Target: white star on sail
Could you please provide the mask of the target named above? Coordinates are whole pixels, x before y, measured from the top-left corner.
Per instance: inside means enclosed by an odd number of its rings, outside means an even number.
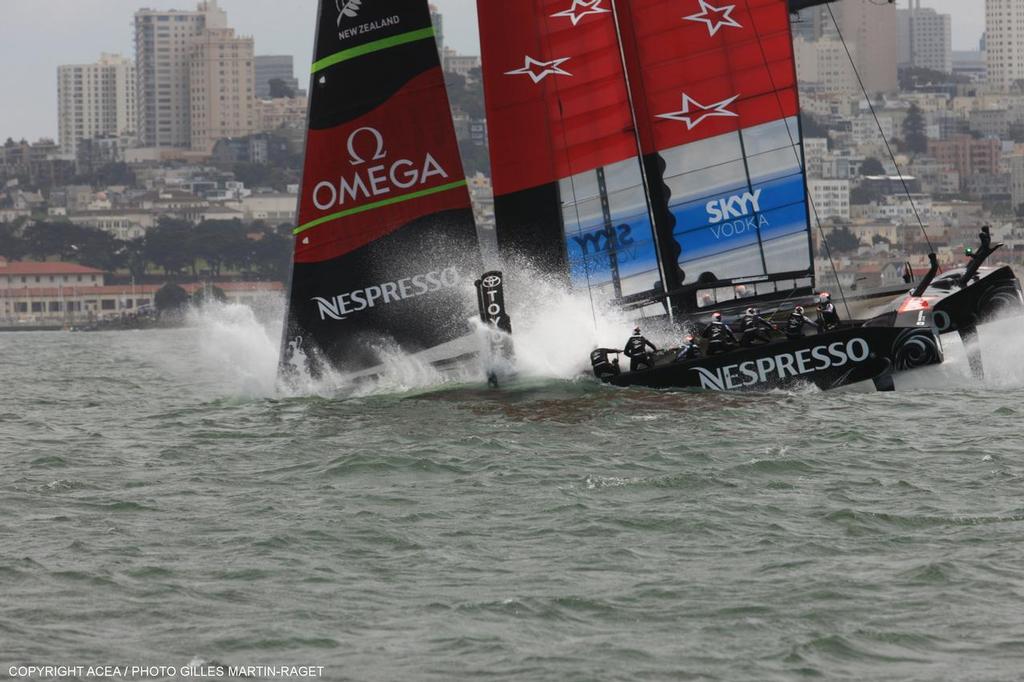
[[[711,37],[715,35],[722,27],[728,27],[743,28],[743,26],[732,17],[732,13],[735,9],[735,5],[724,5],[721,7],[715,7],[705,0],[699,0],[701,8],[701,12],[684,17],[684,20],[706,23]]]
[[[679,121],[686,124],[688,130],[692,130],[707,118],[714,117],[739,117],[736,113],[727,109],[740,95],[736,95],[723,101],[708,105],[701,104],[683,92],[682,99],[682,107],[680,111],[657,115],[658,118],[662,118]]]
[[[602,6],[603,0],[574,0],[571,8],[555,14],[551,15],[552,18],[559,17],[570,18],[574,27],[586,16],[593,14],[609,13],[611,10]]]
[[[535,84],[540,82],[549,75],[559,75],[572,76],[572,74],[560,68],[562,64],[571,58],[560,58],[545,62],[539,61],[526,55],[523,68],[505,72],[505,75],[528,75]],[[534,69],[541,67],[539,71]]]

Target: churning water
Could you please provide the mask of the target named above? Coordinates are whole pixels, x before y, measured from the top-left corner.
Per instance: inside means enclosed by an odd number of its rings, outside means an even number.
[[[588,305],[551,291],[536,314],[513,311],[523,378],[510,389],[489,392],[473,375],[451,384],[409,358],[396,357],[379,383],[354,391],[337,379],[278,389],[275,378],[280,312],[224,306],[197,313],[190,328],[153,332],[0,334],[0,675],[14,665],[187,665],[198,660],[225,665],[323,665],[323,679],[381,680],[892,679],[911,680],[1019,680],[1024,670],[1024,469],[1020,444],[1024,324],[1009,321],[981,329],[988,379],[972,381],[958,341],[948,340],[946,366],[914,374],[897,394],[791,392],[739,395],[613,389],[579,377],[591,347],[624,341],[633,320],[594,319]]]

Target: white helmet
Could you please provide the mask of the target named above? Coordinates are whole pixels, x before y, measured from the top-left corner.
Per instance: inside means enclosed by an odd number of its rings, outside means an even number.
[[[827,292],[821,292],[819,295],[820,303],[831,303],[831,295]]]
[[[721,322],[722,318],[722,314],[719,312],[714,312],[712,315],[712,320],[715,322]]]

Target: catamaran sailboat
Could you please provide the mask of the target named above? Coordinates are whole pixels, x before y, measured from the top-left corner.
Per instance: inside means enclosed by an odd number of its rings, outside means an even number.
[[[645,319],[668,319],[678,331],[705,323],[713,310],[729,315],[753,305],[784,309],[812,301],[816,290],[810,229],[813,210],[806,187],[788,0],[739,0],[715,3],[703,0],[537,0],[523,4],[478,1],[499,248],[565,275],[573,287],[589,292],[593,299],[632,310]],[[677,364],[671,356],[649,369],[600,375],[609,383],[658,387],[751,388],[810,381],[826,389],[871,379],[879,389],[891,389],[893,372],[943,361],[933,305],[918,290],[868,320],[849,320],[832,332]]]
[[[686,328],[719,309],[726,313],[755,303],[783,308],[808,298],[815,290],[810,232],[811,216],[803,168],[797,92],[786,0],[742,0],[728,4],[694,0],[534,0],[515,2],[478,1],[499,246],[604,301]],[[311,88],[306,151],[281,367],[362,371],[379,365],[386,352],[418,353],[426,361],[458,362],[480,351],[467,326],[473,275],[481,270],[480,252],[426,0],[392,0],[386,4],[321,0]],[[682,372],[679,363],[604,378],[614,383],[735,388],[807,379],[828,388],[868,378],[885,389],[892,371],[941,361],[940,326],[971,334],[975,308],[989,300],[1021,300],[1013,272],[994,275],[978,264],[964,277],[931,273],[917,294],[872,318],[788,347],[776,344],[740,355],[702,361]],[[506,336],[492,334],[489,349],[507,355],[508,320],[498,271],[476,280],[480,319]],[[993,299],[988,282],[1002,292]]]

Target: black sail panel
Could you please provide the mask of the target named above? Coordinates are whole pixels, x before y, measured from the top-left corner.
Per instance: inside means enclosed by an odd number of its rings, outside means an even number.
[[[310,96],[309,122],[283,352],[285,365],[300,351],[317,368],[321,361],[337,369],[356,370],[379,364],[383,350],[419,351],[465,336],[473,307],[472,280],[481,270],[476,231],[426,0],[392,0],[384,4],[367,0],[321,0]]]

